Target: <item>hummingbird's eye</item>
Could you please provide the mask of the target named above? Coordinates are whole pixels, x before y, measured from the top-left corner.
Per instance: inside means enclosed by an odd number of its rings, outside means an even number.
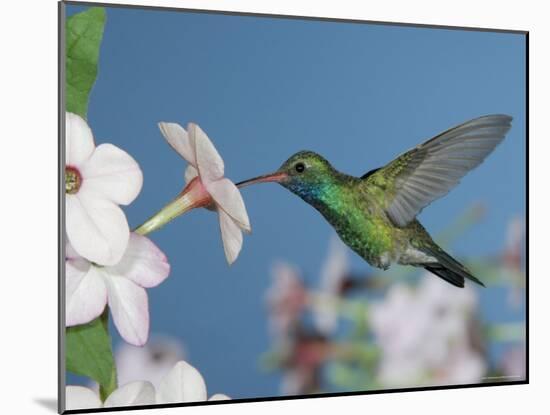
[[[305,166],[304,163],[300,162],[296,164],[295,167],[296,172],[301,173],[305,170]]]

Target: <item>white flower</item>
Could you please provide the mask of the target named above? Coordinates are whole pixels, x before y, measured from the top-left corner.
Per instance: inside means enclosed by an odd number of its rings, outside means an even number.
[[[141,190],[143,178],[141,170],[135,160],[122,150],[111,144],[103,144],[95,146],[92,132],[86,122],[80,116],[66,112],[66,133],[65,137],[66,149],[65,161],[66,201],[66,230],[68,239],[76,251],[85,258],[100,265],[112,265],[118,262],[124,253],[129,237],[129,228],[125,215],[118,205],[127,205],[135,199]]]
[[[185,361],[178,361],[163,379],[157,389],[148,381],[135,381],[118,388],[102,403],[96,393],[90,389],[78,386],[66,386],[66,409],[86,409],[93,408],[159,404],[207,401],[207,393],[205,381],[199,371]],[[216,394],[210,397],[209,401],[229,400],[230,398],[223,394]]]
[[[106,401],[102,403],[96,392],[86,387],[70,385],[66,386],[65,399],[65,410],[105,408],[127,406],[148,405],[155,403],[155,390],[152,384],[142,381],[137,381],[125,385],[117,389],[107,397]]]
[[[188,363],[184,361],[179,361],[163,379],[156,393],[156,403],[177,403],[203,401],[207,400],[207,391],[205,382],[199,371]],[[208,400],[229,400],[230,398],[223,394],[215,394]]]
[[[250,223],[242,197],[238,189],[233,182],[224,177],[224,162],[208,137],[200,127],[193,123],[188,123],[188,132],[178,124],[161,122],[159,128],[168,142],[189,164],[185,172],[186,187],[179,196],[156,215],[137,229],[137,233],[148,233],[159,228],[177,216],[192,208],[205,207],[218,211],[223,244],[226,258],[229,264],[235,261],[241,249],[243,240],[241,231],[250,232]]]
[[[129,343],[140,346],[147,341],[149,326],[148,299],[145,289],[153,287],[161,283],[169,275],[170,267],[164,254],[148,238],[132,233],[123,256],[116,265],[101,267],[90,262],[76,253],[68,243],[66,254],[66,325],[70,326],[87,323],[100,315],[108,303],[110,308],[114,322],[121,336]]]
[[[481,353],[472,347],[472,321],[477,306],[475,291],[469,287],[459,290],[430,275],[425,275],[416,291],[400,283],[393,286],[388,293],[385,301],[372,306],[370,312],[370,320],[377,342],[381,349],[382,353],[378,376],[381,382],[390,386],[406,386],[422,384],[438,384],[471,383],[480,381],[486,370],[486,364]]]
[[[137,347],[126,343],[121,343],[115,353],[115,358],[117,370],[117,379],[120,384],[125,384],[134,381],[146,379],[152,383],[155,387],[159,386],[162,379],[167,372],[179,361],[185,359],[185,352],[182,345],[177,339],[161,336],[150,336],[148,343],[141,347]]]

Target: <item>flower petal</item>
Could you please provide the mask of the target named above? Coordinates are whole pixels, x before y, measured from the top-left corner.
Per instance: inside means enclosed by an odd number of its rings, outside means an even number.
[[[94,391],[88,388],[80,386],[66,386],[65,393],[65,410],[81,409],[100,408],[103,406],[101,401]]]
[[[227,400],[231,400],[231,398],[224,394],[218,394],[220,393],[216,394],[215,394],[208,399],[210,401],[216,401]]]
[[[199,401],[205,401],[207,397],[206,385],[202,376],[199,371],[185,361],[179,361],[166,376],[161,383],[157,391],[157,403],[177,403]]]
[[[170,266],[164,253],[148,238],[131,232],[127,248],[120,262],[114,266],[109,267],[110,271],[118,275],[126,277],[142,287],[148,288],[153,287],[161,283],[169,274],[170,270]]]
[[[124,342],[117,347],[115,353],[115,359],[117,374],[117,379],[120,386],[130,382],[146,379],[153,384],[157,388],[163,378],[173,367],[177,362],[183,359],[186,353],[181,342],[178,339],[162,335],[153,335],[148,340],[147,344],[142,347],[133,346]]]
[[[82,259],[82,258],[74,249],[71,244],[67,241],[65,247],[66,248],[65,253],[65,259],[68,260],[78,259]]]
[[[188,134],[183,127],[176,123],[160,122],[158,125],[163,135],[173,149],[177,152],[189,163],[194,166],[196,165],[195,151],[190,141]]]
[[[87,323],[98,317],[104,310],[107,300],[107,294],[105,284],[97,268],[84,259],[75,259],[66,261],[66,275],[65,279],[66,289],[66,325],[70,326]]]
[[[187,168],[186,168],[184,177],[185,179],[185,183],[187,184],[193,179],[198,176],[198,172],[194,166],[190,164]]]
[[[67,236],[72,246],[76,252],[90,261],[102,265],[113,265],[120,260],[126,248],[129,237],[129,228],[125,215],[117,205],[107,200],[95,197],[91,194],[81,191],[76,195],[66,195],[66,220]]]
[[[73,166],[78,167],[88,159],[93,153],[95,146],[92,131],[84,119],[77,115],[69,112],[66,113],[65,150],[65,162],[67,166]]]
[[[137,162],[127,153],[121,149],[111,144],[101,144],[95,150],[92,155],[80,168],[80,172],[82,176],[82,183],[80,192],[85,191],[90,192],[107,199],[115,203],[126,205],[132,202],[137,196],[142,188],[143,180],[143,174]]]
[[[107,287],[108,303],[112,313],[114,323],[122,338],[129,343],[137,346],[141,346],[145,344],[148,338],[149,326],[148,299],[145,289],[126,278],[110,274],[105,276],[104,280]]]
[[[149,405],[155,403],[155,390],[152,384],[146,381],[135,381],[118,388],[105,400],[104,407],[114,407],[140,405]]]
[[[199,126],[193,123],[188,123],[188,130],[191,144],[194,145],[196,160],[196,166],[204,183],[220,179],[224,176],[224,164],[223,160],[206,134]]]
[[[235,261],[239,254],[242,247],[242,243],[243,241],[241,229],[239,227],[229,215],[220,209],[219,212],[219,220],[222,239],[225,254],[228,264],[231,265]]]
[[[243,230],[247,232],[251,231],[250,223],[244,202],[238,189],[233,182],[226,178],[219,180],[205,184],[207,190],[211,195],[218,206],[236,221]]]

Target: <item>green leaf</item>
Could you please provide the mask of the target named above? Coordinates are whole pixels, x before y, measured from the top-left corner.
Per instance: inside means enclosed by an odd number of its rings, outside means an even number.
[[[116,389],[116,370],[111,345],[111,339],[108,330],[108,309],[106,308],[102,316],[87,324],[67,328],[66,333],[66,362],[67,370],[75,374],[86,376],[98,382],[100,386],[100,391],[101,399],[104,400],[110,393]]]
[[[103,8],[95,7],[69,17],[66,22],[66,110],[77,114],[85,118],[87,114],[89,95],[97,76],[97,68],[99,56],[99,51],[104,29],[106,14]]]

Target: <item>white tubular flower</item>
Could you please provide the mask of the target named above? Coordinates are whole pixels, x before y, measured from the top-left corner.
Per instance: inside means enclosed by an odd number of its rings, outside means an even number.
[[[127,205],[135,199],[141,190],[143,179],[142,173],[136,161],[124,151],[111,144],[102,144],[96,147],[91,130],[84,119],[74,113],[66,113],[66,133],[65,137],[66,149],[65,163],[66,223],[67,236],[72,246],[80,255],[88,260],[101,265],[112,265],[117,263],[124,253],[129,237],[129,228],[125,215],[118,205]]]
[[[161,283],[168,276],[170,268],[165,255],[146,237],[132,233],[123,256],[116,265],[100,267],[79,256],[69,244],[66,253],[66,326],[72,326],[86,323],[96,318],[103,312],[105,305],[109,304],[114,323],[121,336],[130,344],[140,346],[146,343],[149,331],[149,323],[148,300],[145,288],[151,288]]]
[[[249,220],[242,196],[235,184],[224,176],[224,162],[205,132],[197,125],[189,122],[187,131],[177,123],[160,122],[159,127],[163,135],[174,150],[180,154],[189,164],[185,172],[186,187],[177,198],[136,230],[137,233],[146,234],[160,228],[176,217],[193,208],[206,207],[217,211],[219,215],[219,222],[225,254],[228,263],[232,264],[236,259],[241,249],[243,240],[242,231],[251,232]]]

